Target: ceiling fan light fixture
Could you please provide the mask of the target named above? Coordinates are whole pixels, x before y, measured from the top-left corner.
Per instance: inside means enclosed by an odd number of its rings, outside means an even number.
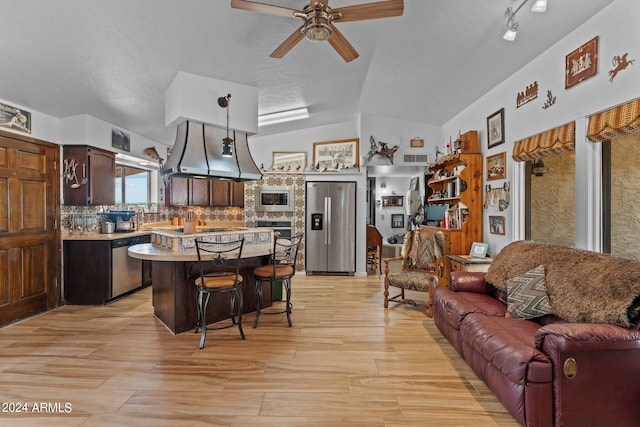
[[[324,11],[315,11],[313,16],[307,19],[303,29],[306,38],[311,41],[325,41],[331,36],[331,29],[330,25],[332,16]]]

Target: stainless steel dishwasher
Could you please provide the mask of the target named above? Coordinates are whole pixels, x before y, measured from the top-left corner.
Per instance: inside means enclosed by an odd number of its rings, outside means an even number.
[[[111,241],[112,259],[112,281],[111,298],[116,298],[128,292],[141,287],[143,282],[142,261],[138,259],[133,258],[128,255],[128,248],[134,245],[149,242],[149,236],[134,236],[115,239]]]

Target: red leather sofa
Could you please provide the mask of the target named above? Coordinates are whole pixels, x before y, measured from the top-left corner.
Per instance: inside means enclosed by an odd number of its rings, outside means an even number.
[[[523,245],[515,245],[497,256],[488,273],[451,272],[451,288],[436,288],[433,299],[434,321],[438,328],[475,372],[491,389],[502,403],[519,422],[527,426],[640,426],[640,328],[637,318],[626,327],[611,324],[572,322],[553,314],[527,320],[507,316],[507,294],[487,281],[496,263],[503,266],[513,261],[523,273],[553,252],[530,242]],[[605,262],[613,257],[586,251],[578,251],[581,258],[587,257],[590,267],[595,262]],[[548,277],[553,280],[553,271],[561,268],[560,263],[548,259]],[[579,271],[579,262],[566,265],[567,269]],[[541,249],[535,256],[526,251],[530,248]],[[560,252],[577,250],[563,247]],[[628,269],[633,274],[637,264]],[[631,280],[640,281],[637,276]]]

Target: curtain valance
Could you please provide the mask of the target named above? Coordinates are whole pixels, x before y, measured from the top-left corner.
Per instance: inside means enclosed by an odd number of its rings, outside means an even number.
[[[534,161],[548,156],[567,152],[571,152],[575,150],[575,121],[566,124],[521,140],[515,143],[512,156],[515,161]]]
[[[606,140],[610,140],[616,137],[626,135],[640,131],[640,98],[593,115],[589,117],[589,121],[587,133],[587,137],[594,142],[601,142]]]

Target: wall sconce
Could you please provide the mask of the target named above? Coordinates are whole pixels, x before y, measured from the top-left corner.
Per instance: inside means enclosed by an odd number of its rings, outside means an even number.
[[[544,162],[540,159],[533,164],[532,169],[532,175],[540,177],[544,175],[547,171],[548,173],[548,169],[544,164]]]

